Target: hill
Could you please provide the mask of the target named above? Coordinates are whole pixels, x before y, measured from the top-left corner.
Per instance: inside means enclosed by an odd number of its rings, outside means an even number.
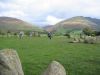
[[[63,33],[67,31],[78,30],[82,30],[84,28],[89,27],[95,30],[100,30],[100,19],[98,19],[87,17],[79,16],[75,16],[77,17],[73,17],[66,20],[60,22],[53,26],[51,30],[51,27],[50,30],[55,31],[59,33],[59,32]],[[48,27],[48,29],[49,29],[49,28]]]
[[[36,27],[36,26],[22,20],[16,18],[8,17],[0,17],[0,30],[3,31],[1,30],[5,31],[9,30],[12,31],[25,30],[23,31],[28,30],[39,31],[43,30],[38,27]]]

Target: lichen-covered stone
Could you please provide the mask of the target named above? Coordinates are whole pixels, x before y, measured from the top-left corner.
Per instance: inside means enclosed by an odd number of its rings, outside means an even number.
[[[84,43],[94,44],[97,43],[96,37],[87,36],[86,38],[85,36]]]
[[[19,57],[16,51],[11,49],[3,49],[5,50],[0,50],[0,75],[24,75],[21,64]]]
[[[66,72],[64,68],[60,63],[56,61],[52,61],[52,62],[45,71],[42,75],[66,75]]]

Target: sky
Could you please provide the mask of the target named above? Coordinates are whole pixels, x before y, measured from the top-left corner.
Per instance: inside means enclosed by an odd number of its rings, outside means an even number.
[[[4,16],[17,18],[25,21],[29,22],[38,26],[53,25],[54,25],[59,22],[66,19],[76,16],[82,16],[96,18],[100,19],[100,0],[0,0],[0,16]]]

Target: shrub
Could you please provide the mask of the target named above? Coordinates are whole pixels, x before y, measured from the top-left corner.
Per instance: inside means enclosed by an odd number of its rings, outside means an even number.
[[[66,36],[69,38],[71,38],[70,33],[66,33],[66,34],[63,35]]]

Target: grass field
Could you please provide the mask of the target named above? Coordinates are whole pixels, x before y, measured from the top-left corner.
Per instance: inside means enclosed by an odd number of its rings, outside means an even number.
[[[1,36],[0,41],[0,49],[9,48],[17,50],[18,53],[22,63],[23,68],[25,75],[41,75],[41,74],[46,68],[51,61],[54,60],[59,61],[65,68],[67,72],[68,70],[68,75],[100,75],[100,44],[89,44],[75,43],[77,44],[72,43],[68,43],[68,39],[65,37],[55,37],[51,40],[50,40],[46,37],[40,37],[26,38],[22,39],[14,38],[2,38]]]

